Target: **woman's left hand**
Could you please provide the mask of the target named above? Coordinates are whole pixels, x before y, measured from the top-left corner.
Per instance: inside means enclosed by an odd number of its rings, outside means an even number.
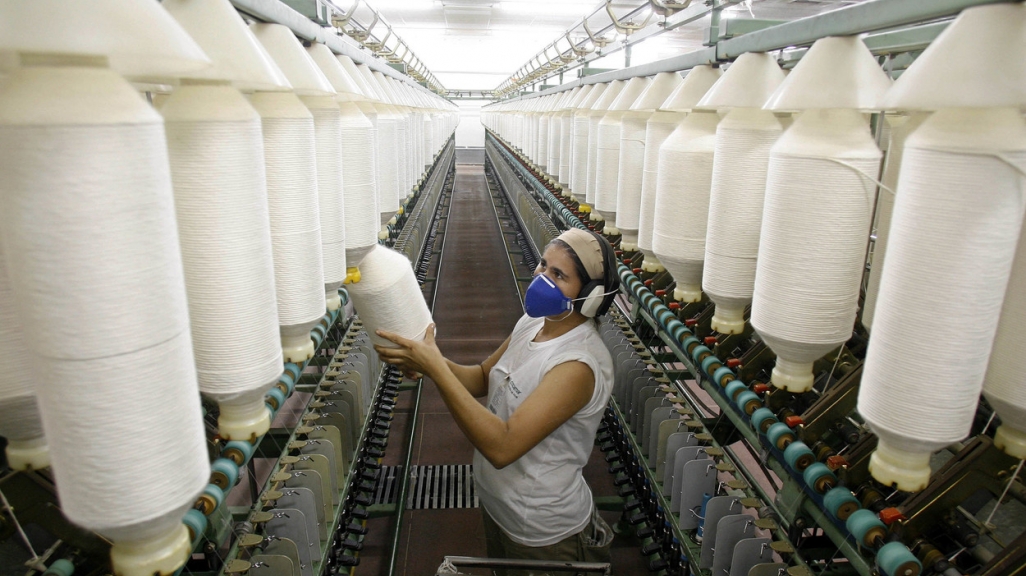
[[[419,341],[410,340],[392,332],[378,330],[375,334],[396,344],[398,348],[376,345],[375,349],[382,361],[397,366],[407,377],[412,377],[419,373],[431,376],[446,365],[445,359],[435,343],[435,326],[432,322],[426,329],[423,340]]]

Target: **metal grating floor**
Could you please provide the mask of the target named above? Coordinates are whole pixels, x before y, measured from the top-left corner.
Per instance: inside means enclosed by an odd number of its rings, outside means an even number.
[[[465,465],[446,465],[412,466],[409,492],[405,509],[443,509],[476,508],[480,505],[474,489],[473,466]],[[392,504],[396,500],[402,472],[402,466],[383,466],[375,494],[375,504]]]

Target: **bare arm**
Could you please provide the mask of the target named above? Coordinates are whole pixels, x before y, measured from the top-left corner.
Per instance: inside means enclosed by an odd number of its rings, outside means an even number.
[[[446,404],[458,425],[476,449],[497,468],[502,468],[517,460],[580,410],[589,402],[594,390],[594,374],[586,364],[576,361],[559,364],[547,373],[537,387],[505,422],[474,399],[469,388],[454,372],[434,344],[433,332],[430,328],[423,342],[414,342],[390,333],[379,334],[400,345],[399,349],[378,348],[383,360],[394,359],[397,365],[416,369],[431,377],[435,382]],[[497,359],[506,348],[505,344],[482,365],[482,370],[490,360]]]

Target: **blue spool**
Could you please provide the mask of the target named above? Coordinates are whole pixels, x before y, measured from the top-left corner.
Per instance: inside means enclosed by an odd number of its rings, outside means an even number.
[[[824,496],[824,506],[830,514],[839,520],[844,521],[848,519],[854,512],[860,508],[860,504],[850,490],[842,486],[838,486],[828,491]]]
[[[284,372],[291,375],[293,381],[298,381],[299,378],[302,371],[301,367],[295,363],[289,362],[284,364]]]
[[[311,331],[311,337],[313,340],[316,349],[323,341],[325,337],[326,333],[326,329],[322,325],[318,324]]]
[[[279,379],[278,384],[284,386],[287,392],[287,395],[291,395],[291,394],[295,387],[296,381],[290,372],[285,371]]]
[[[874,512],[866,509],[859,509],[852,513],[845,522],[846,528],[863,547],[873,547],[874,541],[877,537],[883,538],[887,532],[886,527]]]
[[[736,398],[739,394],[748,389],[746,385],[742,382],[735,380],[727,385],[725,389],[725,393],[728,399],[732,401]]]
[[[211,482],[226,491],[236,484],[239,474],[239,468],[234,462],[226,458],[217,458],[211,465]]]
[[[75,570],[74,564],[70,561],[66,559],[59,559],[52,563],[43,574],[43,576],[72,576]]]
[[[698,526],[696,533],[696,540],[701,541],[704,533],[704,525],[708,504],[713,495],[708,493],[704,493],[703,496],[699,514]]]
[[[265,404],[270,407],[273,416],[284,404],[285,398],[285,394],[281,389],[274,387],[269,390],[265,397]]]
[[[662,306],[657,315],[657,319],[664,327],[669,325],[674,322],[679,322],[673,312],[668,309]]]
[[[771,425],[778,422],[776,415],[768,408],[763,407],[753,412],[751,419],[752,425],[755,430],[762,433],[765,433]]]
[[[701,362],[706,355],[712,355],[712,351],[708,347],[704,345],[699,345],[694,348],[691,352],[692,359],[696,362]]]
[[[899,542],[889,542],[880,548],[876,557],[877,564],[881,571],[888,576],[918,576],[922,570],[922,565],[906,546]]]
[[[208,522],[206,516],[198,510],[190,508],[184,516],[183,521],[190,533],[190,539],[193,550],[197,547],[205,532]]]
[[[767,430],[766,435],[770,442],[778,449],[783,450],[796,439],[794,433],[788,425],[779,421],[769,426]]]
[[[233,462],[237,460],[240,467],[249,462],[253,455],[255,450],[254,446],[248,442],[240,441],[231,441],[227,443],[222,451],[222,456],[229,457]]]
[[[735,381],[736,376],[730,368],[726,366],[722,366],[713,373],[712,378],[714,382],[722,387]]]
[[[805,469],[815,462],[815,455],[805,443],[800,441],[794,441],[784,449],[784,457],[785,461],[791,468],[800,473],[804,472]]]
[[[708,355],[701,363],[701,370],[711,377],[716,370],[723,365],[719,358],[713,355]]]
[[[762,401],[756,393],[750,390],[745,390],[740,393],[736,399],[736,404],[745,414],[750,415],[756,411],[759,407],[762,407]]]
[[[214,484],[207,484],[203,491],[203,495],[209,499],[214,504],[213,508],[215,509],[223,503],[225,495],[223,490]]]
[[[817,493],[824,494],[837,485],[837,478],[829,469],[826,465],[821,462],[815,462],[807,467],[803,473],[803,478],[808,486]]]
[[[690,347],[696,347],[702,343],[695,337],[692,335],[682,339],[681,346],[686,353]]]

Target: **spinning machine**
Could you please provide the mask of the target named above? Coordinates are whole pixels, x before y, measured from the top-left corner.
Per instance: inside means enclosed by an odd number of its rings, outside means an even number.
[[[431,258],[432,225],[453,164],[454,107],[403,74],[275,0],[240,11],[227,0],[95,1],[84,3],[74,19],[57,17],[66,7],[59,2],[1,3],[3,79],[0,101],[3,216],[2,230],[0,428],[6,450],[0,486],[0,574],[153,576],[184,573],[304,576],[344,573],[360,561],[356,555],[398,393],[420,388],[379,363],[370,336],[378,327],[415,337],[431,320],[414,270]],[[362,155],[382,150],[387,160],[375,165]]]
[[[601,329],[617,368],[613,396],[598,441],[621,497],[603,505],[622,511],[616,531],[638,538],[652,573],[728,576],[835,574],[918,576],[923,574],[1009,576],[1026,571],[1026,483],[1023,479],[1025,378],[1022,371],[1023,281],[1022,229],[1026,168],[1023,109],[1026,104],[1026,6],[1019,3],[928,5],[878,0],[716,41],[712,67],[706,53],[590,76],[540,93],[539,101],[552,100],[568,88],[608,85],[607,94],[576,112],[595,152],[571,156],[573,199],[565,194],[551,170],[527,162],[506,129],[535,95],[523,95],[487,107],[488,159],[507,186],[539,208],[519,214],[527,222],[543,219],[556,231],[577,226],[599,231],[618,247],[622,292]],[[675,94],[645,105],[648,128],[617,98],[641,77],[652,77],[650,92],[667,72],[676,78]],[[614,122],[623,125],[619,162],[610,164],[606,136]],[[640,198],[640,214],[629,235],[623,220],[625,198]],[[927,43],[911,37],[939,17]],[[619,164],[620,181],[611,193],[607,171]],[[546,234],[531,235],[540,250]]]

